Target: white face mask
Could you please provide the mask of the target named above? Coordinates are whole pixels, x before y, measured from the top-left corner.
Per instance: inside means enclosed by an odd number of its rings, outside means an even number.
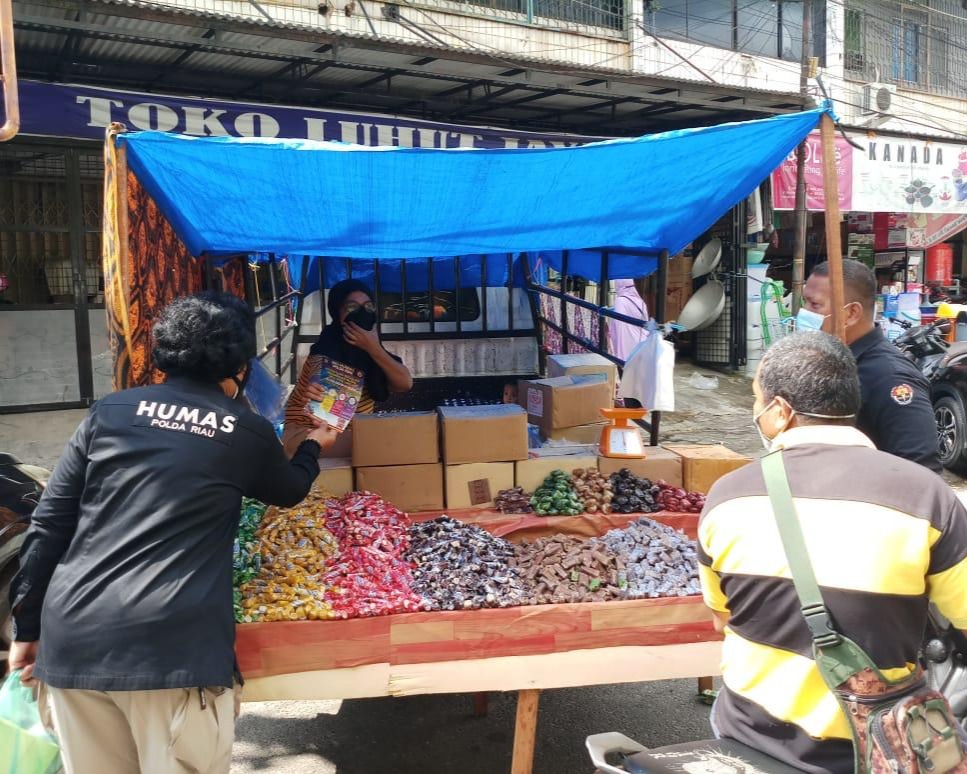
[[[795,331],[820,331],[828,315],[821,315],[803,307],[798,310],[795,320]]]
[[[800,332],[805,331],[821,331],[825,320],[832,315],[823,315],[801,306],[795,318],[795,330]],[[846,304],[842,309],[847,310],[854,302]]]
[[[783,428],[774,436],[777,437],[787,430],[794,417],[797,415],[806,416],[819,419],[844,420],[855,418],[856,414],[844,415],[829,415],[807,412],[803,412],[792,409],[789,417]],[[759,412],[754,414],[753,419],[753,423],[758,433],[764,448],[768,451],[772,449],[772,445],[775,439],[768,439],[762,430],[758,420],[772,405],[777,400],[774,398]]]
[[[776,399],[774,398],[764,408],[753,416],[753,423],[758,433],[763,446],[767,451],[771,449],[772,441],[766,437],[765,433],[763,432],[759,423],[759,418],[772,406]],[[791,422],[795,412],[793,412],[788,421],[787,424],[780,433],[784,431],[788,426],[788,422]]]

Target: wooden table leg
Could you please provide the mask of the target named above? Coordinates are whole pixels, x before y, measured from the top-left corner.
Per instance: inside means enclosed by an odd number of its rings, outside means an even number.
[[[473,712],[476,717],[484,717],[488,715],[489,701],[489,694],[485,692],[478,692],[473,695]]]
[[[517,708],[511,774],[532,774],[533,769],[540,690],[534,689],[526,689],[518,692]]]
[[[711,691],[714,689],[713,678],[711,677],[699,677],[698,680],[698,693],[701,694],[705,691]]]

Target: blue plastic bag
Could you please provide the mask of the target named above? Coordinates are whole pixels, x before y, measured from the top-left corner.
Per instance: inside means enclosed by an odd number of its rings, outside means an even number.
[[[13,670],[0,688],[0,774],[53,774],[61,769],[58,744],[43,726],[32,687],[24,685],[20,680],[21,670]]]
[[[244,396],[251,408],[270,423],[276,431],[277,436],[281,439],[284,424],[285,406],[285,390],[270,370],[257,358],[250,360],[251,368],[248,382],[245,388]]]

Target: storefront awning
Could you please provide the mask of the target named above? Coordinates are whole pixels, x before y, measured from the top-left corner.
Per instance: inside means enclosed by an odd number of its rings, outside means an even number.
[[[641,253],[677,252],[702,233],[727,209],[748,195],[817,124],[824,108],[779,117],[609,141],[568,148],[529,149],[441,149],[377,148],[306,141],[187,137],[155,132],[121,134],[116,141],[125,149],[129,165],[194,255],[256,252],[398,259],[593,248],[618,248]]]

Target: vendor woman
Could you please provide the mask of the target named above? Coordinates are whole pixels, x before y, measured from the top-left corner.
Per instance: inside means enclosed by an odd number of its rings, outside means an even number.
[[[414,384],[407,368],[398,357],[387,352],[380,342],[376,325],[377,315],[372,293],[364,283],[352,279],[339,282],[329,290],[327,307],[330,321],[311,348],[298,382],[286,405],[284,440],[286,451],[292,454],[314,425],[310,417],[308,403],[324,399],[324,390],[318,385],[311,382],[312,377],[319,373],[323,357],[354,367],[365,374],[363,393],[356,413],[373,413],[375,403],[387,400],[390,393],[408,392]],[[333,449],[335,453],[342,444],[337,444]]]

